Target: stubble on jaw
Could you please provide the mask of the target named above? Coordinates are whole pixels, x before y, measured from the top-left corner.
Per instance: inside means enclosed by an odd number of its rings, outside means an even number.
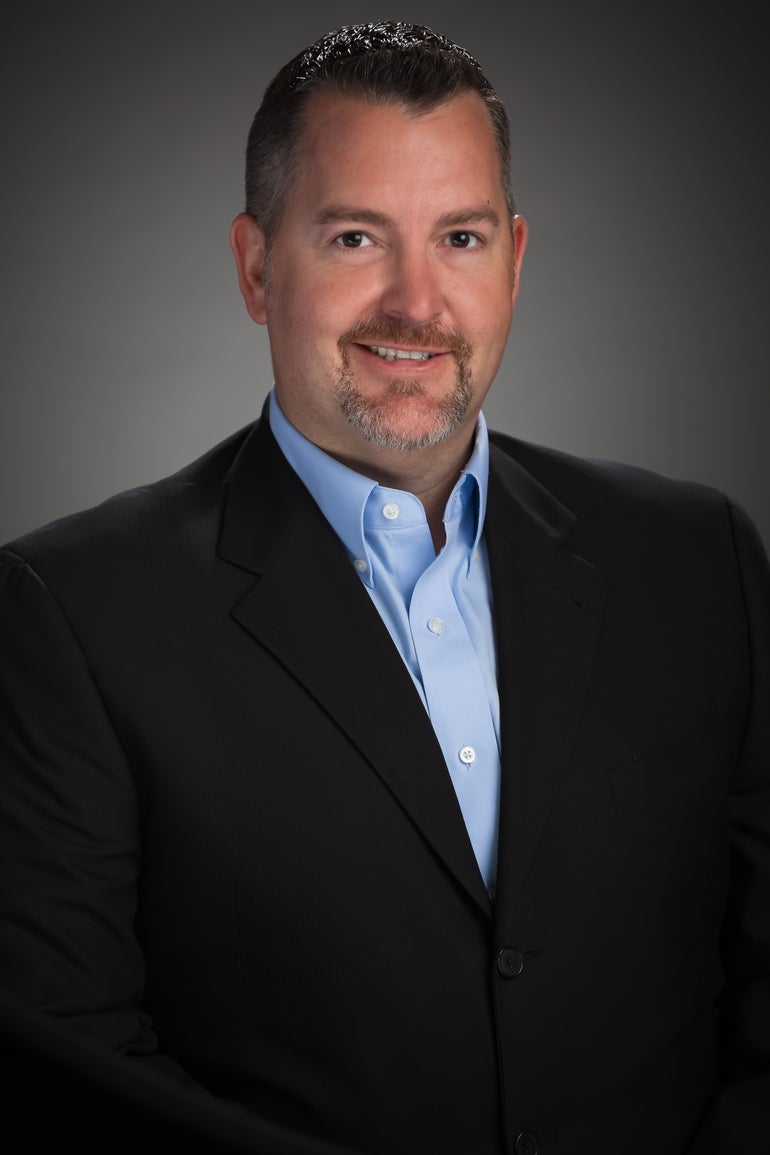
[[[350,425],[370,443],[387,450],[417,450],[436,446],[448,438],[463,423],[473,398],[473,382],[470,368],[472,348],[460,330],[448,330],[436,324],[414,325],[387,318],[378,318],[359,322],[338,340],[342,363],[335,395],[341,411]],[[455,385],[449,392],[432,402],[432,413],[421,431],[409,432],[398,428],[397,412],[393,416],[389,411],[398,405],[398,398],[430,399],[428,392],[418,378],[393,378],[388,385],[384,401],[379,402],[369,398],[357,387],[348,351],[353,344],[423,348],[448,351],[455,357]]]

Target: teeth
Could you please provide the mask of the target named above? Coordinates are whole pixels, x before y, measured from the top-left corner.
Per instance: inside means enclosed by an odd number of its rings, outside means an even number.
[[[435,355],[428,352],[402,350],[383,347],[370,346],[371,351],[388,362],[407,359],[417,361],[426,361]]]

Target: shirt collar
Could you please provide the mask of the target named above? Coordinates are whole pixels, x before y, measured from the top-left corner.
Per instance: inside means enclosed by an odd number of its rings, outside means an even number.
[[[383,494],[394,495],[399,491],[380,487],[376,481],[347,467],[326,453],[302,435],[284,415],[273,388],[269,398],[269,419],[271,430],[282,452],[303,483],[342,542],[364,581],[372,585],[372,563],[366,540],[364,515],[368,499],[374,490],[383,488]],[[478,416],[474,446],[470,457],[448,500],[444,516],[445,522],[453,519],[455,507],[462,508],[474,493],[477,499],[472,541],[467,542],[469,567],[483,531],[486,508],[489,464],[489,447],[486,421],[481,411]]]

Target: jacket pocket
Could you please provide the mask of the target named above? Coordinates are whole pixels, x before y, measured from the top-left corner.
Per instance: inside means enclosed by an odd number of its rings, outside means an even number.
[[[688,787],[713,782],[715,774],[719,782],[727,782],[730,769],[726,738],[730,729],[713,706],[707,713],[698,720],[626,762],[613,766],[608,770],[615,809],[620,814],[635,813]]]

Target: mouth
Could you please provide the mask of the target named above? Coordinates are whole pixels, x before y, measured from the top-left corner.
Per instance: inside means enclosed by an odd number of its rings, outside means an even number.
[[[402,349],[370,345],[366,347],[370,350],[369,351],[389,363],[406,360],[416,362],[426,362],[439,355],[438,353],[424,350],[414,349]]]

